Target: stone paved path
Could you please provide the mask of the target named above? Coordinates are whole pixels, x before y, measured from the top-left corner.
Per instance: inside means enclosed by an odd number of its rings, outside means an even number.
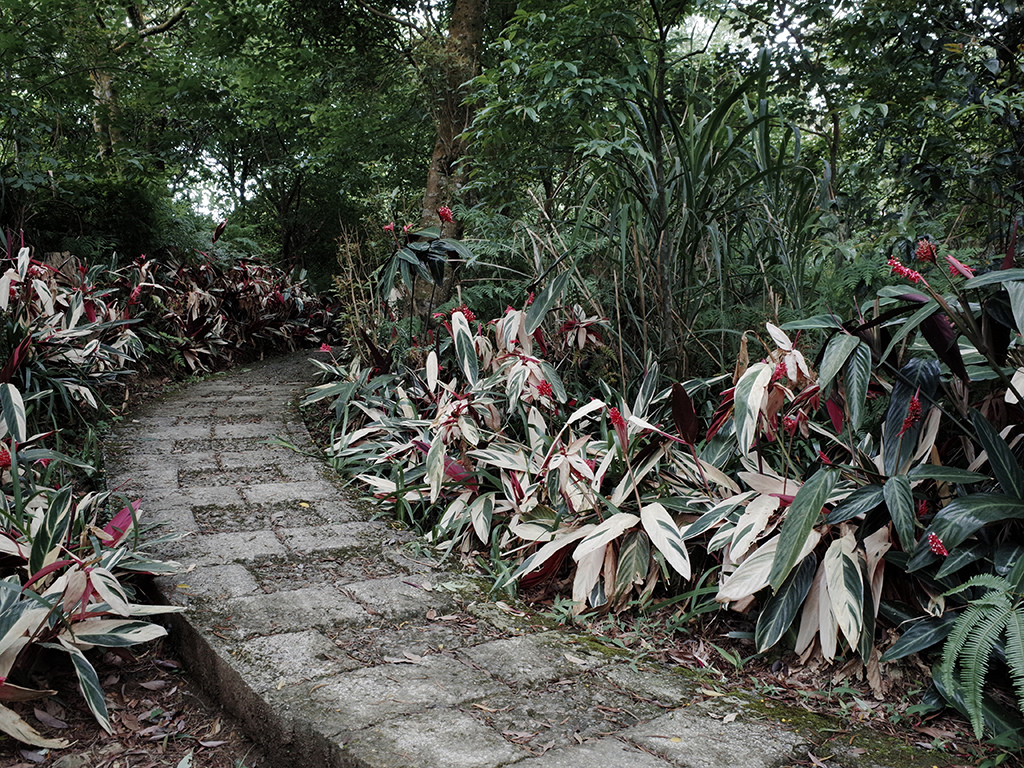
[[[831,766],[933,766],[937,755],[911,755],[873,737],[830,738],[838,724],[803,718],[800,730],[781,725],[782,710],[767,711],[738,695],[711,695],[716,682],[634,662],[586,638],[551,628],[510,606],[489,601],[484,585],[432,562],[406,533],[372,517],[372,511],[353,503],[317,458],[294,404],[314,377],[306,352],[239,370],[181,389],[138,412],[108,441],[108,483],[142,499],[145,519],[190,535],[159,553],[182,563],[184,572],[156,583],[163,600],[189,608],[171,626],[192,673],[231,710],[266,748],[275,766],[387,768],[763,768],[812,764],[808,750]],[[268,443],[278,436],[305,454]]]

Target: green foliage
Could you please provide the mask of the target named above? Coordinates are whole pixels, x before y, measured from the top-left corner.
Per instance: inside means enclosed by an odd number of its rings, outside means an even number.
[[[984,728],[984,710],[982,704],[992,657],[998,650],[1008,669],[1020,704],[1024,707],[1024,603],[1017,587],[1003,578],[992,575],[978,575],[947,592],[947,596],[967,592],[978,593],[957,617],[944,646],[940,673],[943,685],[947,690],[962,689],[964,693],[964,702],[977,738],[981,738]]]

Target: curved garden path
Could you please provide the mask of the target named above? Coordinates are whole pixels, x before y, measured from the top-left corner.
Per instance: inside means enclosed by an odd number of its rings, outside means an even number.
[[[182,563],[182,573],[156,581],[158,598],[188,608],[172,620],[171,631],[193,675],[245,724],[277,766],[379,768],[766,768],[822,761],[828,766],[932,766],[937,754],[911,754],[874,735],[829,740],[837,724],[802,716],[792,728],[793,713],[758,705],[739,694],[722,695],[709,680],[636,662],[585,637],[552,627],[512,606],[490,601],[485,587],[467,575],[429,560],[409,534],[372,517],[372,510],[355,503],[318,458],[294,403],[313,382],[312,353],[299,353],[230,372],[176,390],[132,415],[108,441],[108,484],[142,499],[143,521],[165,523],[164,530],[189,533],[181,542],[160,547],[159,554]],[[299,450],[272,444],[277,436]]]

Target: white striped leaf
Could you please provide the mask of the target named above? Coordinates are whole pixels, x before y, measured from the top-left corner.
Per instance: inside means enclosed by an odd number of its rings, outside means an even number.
[[[573,559],[579,562],[583,557],[600,548],[619,536],[626,530],[636,525],[641,520],[638,516],[628,513],[618,513],[612,515],[593,529],[590,533],[574,550]]]
[[[691,575],[691,566],[687,550],[680,531],[670,514],[658,503],[652,503],[642,508],[640,517],[643,527],[654,545],[672,568],[676,570],[684,579],[689,579]]]
[[[460,365],[467,379],[471,385],[476,385],[478,378],[478,360],[471,330],[464,314],[460,311],[454,311],[451,316],[452,330],[456,350]]]
[[[832,612],[841,631],[851,648],[857,649],[863,625],[864,599],[864,585],[855,550],[856,540],[852,531],[832,542],[827,551],[823,561],[829,598]]]

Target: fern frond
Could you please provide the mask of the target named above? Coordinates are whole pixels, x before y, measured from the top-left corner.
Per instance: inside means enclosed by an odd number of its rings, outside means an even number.
[[[944,644],[941,665],[941,679],[944,686],[948,689],[953,689],[955,685],[953,674],[955,666],[965,647],[972,629],[987,612],[986,608],[972,603],[956,620],[953,629]]]
[[[1011,590],[1011,586],[1005,578],[992,574],[979,574],[971,578],[959,585],[943,593],[943,596],[948,596],[960,593],[976,587],[987,587],[991,590],[1002,592],[1007,592]]]
[[[1004,592],[1002,605],[993,610],[989,607],[981,616],[979,621],[972,627],[968,637],[966,651],[960,655],[961,670],[959,678],[964,689],[965,701],[971,720],[975,736],[980,739],[984,730],[982,700],[991,656],[996,644],[1006,627],[1009,617],[1013,612],[1013,608]]]
[[[1004,649],[1007,663],[1014,686],[1020,708],[1024,710],[1024,606],[1017,604],[1007,620],[1006,643]]]

